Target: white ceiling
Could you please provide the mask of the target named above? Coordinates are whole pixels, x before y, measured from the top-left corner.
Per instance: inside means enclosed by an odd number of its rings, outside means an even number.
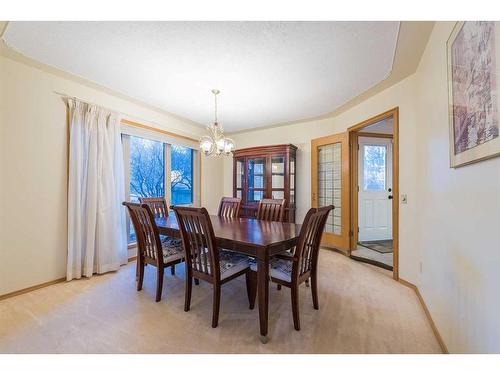
[[[315,117],[332,111],[386,78],[391,70],[397,41],[399,22],[10,22],[3,37],[9,46],[34,59],[61,69],[201,124],[207,124],[213,120],[213,107],[212,88],[220,88],[219,105],[219,120],[228,132]]]

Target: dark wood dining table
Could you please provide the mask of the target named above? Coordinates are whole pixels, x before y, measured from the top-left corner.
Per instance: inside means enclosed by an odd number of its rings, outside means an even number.
[[[260,329],[260,338],[263,343],[268,342],[268,320],[269,298],[269,259],[274,255],[297,245],[301,225],[286,223],[265,221],[248,218],[226,218],[210,215],[218,247],[254,257],[257,261],[258,298]],[[181,238],[175,214],[170,212],[168,217],[155,219],[160,234]]]

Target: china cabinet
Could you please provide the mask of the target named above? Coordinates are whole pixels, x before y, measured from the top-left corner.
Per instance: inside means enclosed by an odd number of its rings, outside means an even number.
[[[264,146],[235,150],[233,158],[233,196],[242,199],[241,217],[255,217],[258,203],[262,199],[286,199],[285,221],[295,222],[296,194],[296,159],[297,147],[291,144]]]

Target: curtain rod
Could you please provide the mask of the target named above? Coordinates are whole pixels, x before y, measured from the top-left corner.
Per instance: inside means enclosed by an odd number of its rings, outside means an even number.
[[[159,128],[155,128],[149,125],[140,123],[135,121],[122,118],[121,122],[127,125],[158,132],[180,138],[195,142],[197,142],[197,140],[181,134],[177,134],[163,129],[161,127],[158,123],[150,121],[125,113],[111,109],[95,103],[93,103],[87,100],[56,91],[52,91],[56,94],[64,98],[77,100],[88,104],[97,106],[113,112],[121,114],[123,117],[127,117],[134,118],[141,121],[159,126]]]

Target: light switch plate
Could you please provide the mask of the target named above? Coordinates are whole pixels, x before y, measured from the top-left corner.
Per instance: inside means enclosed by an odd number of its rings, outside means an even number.
[[[407,194],[401,194],[401,203],[403,204],[407,204]]]

